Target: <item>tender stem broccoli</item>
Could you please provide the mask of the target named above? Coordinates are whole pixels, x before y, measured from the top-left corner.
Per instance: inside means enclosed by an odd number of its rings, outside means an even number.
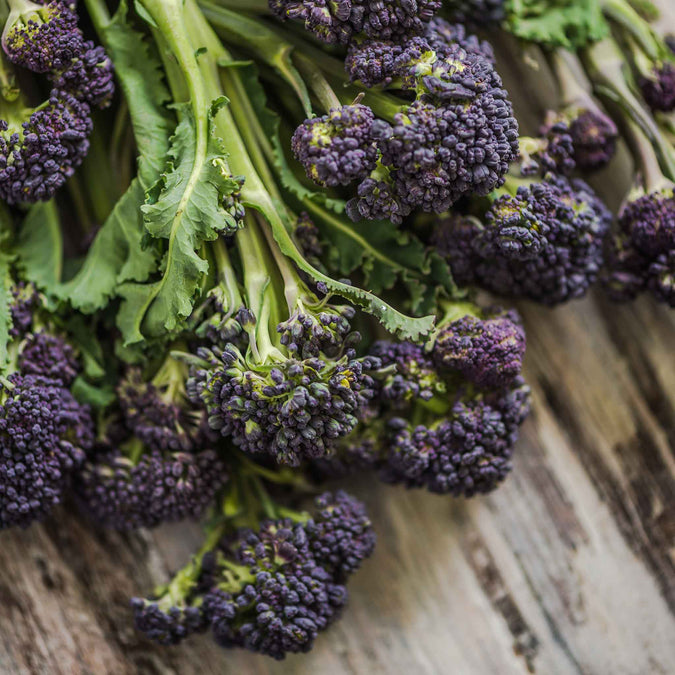
[[[146,380],[139,368],[129,368],[117,391],[120,410],[119,418],[108,422],[108,429],[100,430],[103,436],[95,453],[87,461],[78,475],[75,487],[77,497],[85,512],[99,524],[117,529],[131,529],[156,526],[162,523],[189,518],[199,518],[211,504],[218,491],[228,480],[228,474],[218,449],[218,436],[209,428],[205,411],[191,404],[186,395],[187,365],[169,353],[151,378]]]
[[[675,108],[675,57],[665,41],[633,7],[625,0],[602,0],[601,4],[604,13],[617,30],[620,42],[624,48],[623,52],[629,61],[644,99],[653,110],[669,111]]]
[[[675,175],[664,173],[660,160],[666,153],[674,153],[671,145],[663,139],[648,139],[638,126],[629,121],[625,125],[625,131],[639,174],[619,213],[618,230],[608,239],[606,268],[602,277],[604,287],[612,299],[623,301],[632,299],[641,292],[649,291],[660,301],[675,307]],[[658,154],[654,148],[655,140],[661,146]]]
[[[550,53],[549,62],[555,75],[560,90],[562,106],[559,111],[550,113],[545,124],[549,128],[562,121],[567,127],[572,140],[574,153],[573,157],[579,169],[586,171],[596,170],[606,165],[614,155],[618,133],[615,123],[601,108],[590,92],[582,83],[583,71],[579,62],[569,51],[558,49]]]
[[[132,601],[137,627],[161,644],[175,644],[191,633],[211,628],[215,642],[224,647],[239,647],[281,659],[289,653],[310,651],[317,635],[336,619],[346,600],[345,581],[374,550],[375,536],[363,505],[345,492],[326,493],[315,499],[316,516],[282,507],[271,500],[258,480],[243,473],[237,489],[233,489],[223,501],[223,515],[209,527],[204,545],[193,560],[150,600],[136,598]]]

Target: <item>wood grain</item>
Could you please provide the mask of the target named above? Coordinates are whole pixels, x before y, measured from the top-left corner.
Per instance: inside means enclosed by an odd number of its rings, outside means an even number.
[[[173,648],[157,648],[132,629],[128,598],[148,591],[186,561],[200,536],[195,525],[181,525],[130,535],[92,530],[76,513],[62,510],[44,524],[25,531],[0,533],[0,671],[1,675],[154,674],[341,675],[345,673],[439,675],[569,675],[646,675],[675,673],[675,313],[644,299],[621,308],[592,293],[588,298],[554,310],[521,304],[528,335],[526,375],[533,389],[534,409],[518,444],[513,474],[501,489],[488,498],[463,501],[379,485],[365,478],[351,488],[367,502],[379,535],[377,552],[350,584],[351,601],[341,621],[318,640],[314,652],[278,663],[251,654],[221,651],[205,636]],[[544,95],[508,60],[502,60],[508,86],[513,90],[525,128],[535,125]],[[593,181],[614,208],[618,205],[630,174],[623,150],[610,172],[604,172]]]

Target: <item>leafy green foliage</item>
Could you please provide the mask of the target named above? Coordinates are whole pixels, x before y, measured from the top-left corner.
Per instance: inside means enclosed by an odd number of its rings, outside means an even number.
[[[32,205],[18,230],[14,247],[14,251],[17,257],[17,266],[20,270],[25,280],[33,282],[38,289],[48,294],[58,294],[58,286],[61,280],[63,264],[63,247],[58,210],[54,201],[37,203]]]
[[[215,239],[221,232],[237,230],[237,222],[223,207],[223,198],[239,189],[239,185],[228,172],[222,142],[214,133],[214,118],[227,102],[222,97],[212,102],[205,131],[194,118],[190,104],[176,105],[181,120],[171,141],[168,164],[161,178],[147,193],[147,203],[142,207],[145,229],[152,238],[166,240],[166,248],[160,269],[161,279],[145,284],[125,284],[118,290],[124,298],[119,324],[126,345],[139,341],[140,336],[161,337],[178,329],[190,314],[201,283],[208,272],[208,262],[198,252],[204,242]],[[205,143],[200,136],[205,133],[207,137]]]
[[[11,285],[12,281],[10,272],[11,256],[1,251],[0,252],[0,374],[4,371],[8,361],[8,353],[9,333],[12,323],[10,310],[11,296]]]
[[[143,35],[131,27],[127,20],[127,4],[123,1],[113,19],[102,31],[106,46],[115,64],[116,73],[128,104],[137,147],[139,152],[138,174],[118,201],[97,235],[81,268],[72,280],[59,289],[60,297],[68,299],[74,307],[86,313],[92,313],[103,308],[114,295],[119,284],[130,281],[143,282],[156,269],[157,261],[153,250],[142,246],[144,228],[141,207],[144,203],[146,190],[158,180],[168,152],[170,135],[175,126],[175,118],[165,105],[170,96],[162,78],[160,62]]]
[[[550,47],[563,47],[571,49],[580,49],[605,37],[610,30],[604,18],[599,0],[506,0],[506,28],[519,38]]]

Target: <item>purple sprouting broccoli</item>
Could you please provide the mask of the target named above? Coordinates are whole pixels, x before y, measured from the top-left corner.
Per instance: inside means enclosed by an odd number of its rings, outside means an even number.
[[[74,348],[62,338],[43,329],[27,336],[25,341],[21,344],[18,362],[21,373],[27,375],[41,376],[58,383],[65,387],[70,387],[79,372],[80,368]]]
[[[25,527],[36,521],[44,519],[61,500],[63,492],[69,485],[74,471],[82,464],[93,441],[93,427],[89,409],[76,401],[68,389],[59,383],[40,376],[23,375],[18,371],[4,379],[0,387],[0,529],[14,526]]]
[[[495,61],[494,51],[491,44],[487,40],[483,40],[471,33],[467,32],[465,25],[461,23],[451,23],[435,16],[429,23],[425,32],[425,37],[435,52],[440,53],[456,44],[470,54],[478,54],[494,65]]]
[[[479,55],[469,54],[457,45],[451,45],[440,59],[437,54],[430,60],[414,58],[400,70],[404,88],[416,90],[418,98],[404,111],[393,114],[390,123],[378,119],[371,127],[382,156],[370,177],[359,185],[356,196],[348,204],[348,213],[353,219],[386,217],[398,223],[415,208],[439,213],[467,194],[485,195],[501,185],[510,162],[518,153],[518,129],[509,100],[498,75],[490,63]]]
[[[126,530],[157,526],[163,523],[201,517],[212,504],[217,492],[227,481],[227,471],[216,450],[207,448],[192,452],[184,451],[162,452],[145,448],[138,439],[132,438],[115,448],[100,446],[79,472],[74,486],[77,498],[85,513],[97,524],[119,530]]]
[[[559,50],[551,54],[550,63],[555,74],[560,91],[562,103],[560,110],[548,114],[542,134],[546,134],[557,125],[564,124],[571,138],[573,150],[573,158],[578,168],[583,171],[593,171],[604,167],[614,155],[618,136],[618,130],[615,123],[600,107],[583,83],[584,76],[579,63],[569,52]]]
[[[467,380],[484,389],[496,389],[507,385],[520,374],[526,346],[525,334],[520,317],[515,310],[505,310],[499,307],[491,307],[483,310],[469,305],[465,308],[449,304],[446,314],[439,322],[433,341],[432,355],[435,365],[439,368],[458,373]]]
[[[85,40],[78,26],[78,17],[72,3],[60,0],[39,4],[30,0],[10,0],[10,11],[2,36],[3,49],[13,63],[37,73],[46,73],[56,90],[64,91],[90,106],[103,108],[110,104],[114,92],[113,69],[112,63],[103,48]]]
[[[572,173],[576,166],[574,145],[570,130],[566,123],[562,121],[558,121],[542,128],[540,137],[519,137],[519,165],[521,176],[532,176],[536,175],[543,176],[548,172],[553,172],[565,175]]]
[[[31,330],[35,313],[40,305],[40,295],[33,283],[22,281],[18,281],[12,285],[11,291],[12,297],[10,305],[11,326],[9,330],[9,336],[14,339],[19,337],[22,338]]]
[[[371,405],[369,415],[363,417],[359,432],[342,440],[336,457],[316,467],[320,476],[330,476],[333,464],[341,471],[352,469],[374,469],[383,481],[427,489],[433,492],[467,497],[492,490],[505,478],[511,467],[510,461],[519,427],[529,412],[529,389],[518,374],[521,354],[519,335],[514,339],[511,330],[507,341],[518,345],[512,348],[495,347],[484,352],[485,369],[463,357],[470,351],[465,344],[448,342],[444,350],[438,352],[433,341],[425,346],[408,343],[378,342],[372,348],[382,365],[378,380],[378,395]],[[454,347],[459,358],[448,367],[448,359],[437,366],[440,356],[448,357]],[[457,314],[465,311],[457,306]]]
[[[228,476],[217,449],[217,435],[209,428],[204,410],[194,407],[187,399],[185,393],[187,366],[168,355],[151,381],[146,381],[137,369],[132,368],[117,388],[122,420],[111,426],[110,433],[84,465],[77,477],[75,493],[84,511],[98,524],[122,530],[156,526],[162,523],[200,517],[211,504],[218,490],[227,482]]]
[[[89,407],[78,402],[69,389],[79,369],[74,349],[52,329],[50,320],[43,310],[40,296],[32,285],[10,280],[10,316],[13,324],[9,327],[8,363],[3,363],[0,381],[0,529],[16,526],[27,527],[33,522],[44,519],[61,500],[64,492],[70,485],[74,473],[83,462],[93,443],[94,431]]]
[[[376,537],[372,528],[372,524],[362,503],[344,491],[333,493],[326,493],[316,498],[315,503],[319,513],[305,525],[313,557],[339,582],[343,583],[360,567],[361,563],[371,555],[375,547]]]
[[[429,23],[423,36],[410,36],[401,41],[385,40],[378,38],[354,41],[349,44],[345,61],[346,70],[352,82],[359,81],[368,88],[391,85],[393,81],[406,75],[413,63],[420,62],[431,63],[441,58],[456,44],[468,53],[480,56],[494,65],[494,53],[490,44],[466,32],[462,24],[451,24],[441,19],[434,18]]]
[[[585,182],[550,173],[540,180],[509,179],[506,191],[493,197],[482,223],[474,218],[452,214],[440,222],[433,235],[434,243],[449,262],[459,284],[476,284],[501,295],[531,299],[549,306],[583,296],[597,277],[603,261],[603,241],[611,223],[611,214]]]
[[[296,130],[290,142],[293,152],[304,168],[308,177],[321,186],[346,185],[356,180],[361,180],[373,170],[378,157],[377,149],[371,133],[374,116],[370,108],[361,104],[354,104],[332,109],[324,116],[306,120]]]
[[[628,61],[644,98],[648,105],[655,111],[672,111],[675,107],[675,56],[665,40],[635,8],[626,0],[612,0],[601,3],[605,14],[611,23],[623,53],[623,60]]]
[[[2,36],[2,45],[5,52],[12,62],[36,73],[48,73],[63,71],[81,51],[82,36],[78,28],[78,17],[73,7],[65,1],[57,0],[47,3],[39,4],[30,0],[9,0],[10,11],[5,24]]]
[[[15,100],[10,101],[5,98],[0,102],[0,198],[11,204],[49,200],[74,172],[86,155],[89,145],[88,138],[92,129],[89,106],[62,90],[53,90],[49,99],[44,105],[34,110],[26,108],[17,91]]]
[[[249,337],[246,344],[208,344],[198,348],[192,362],[188,393],[192,400],[207,409],[209,425],[248,453],[269,455],[279,462],[297,466],[305,457],[319,457],[330,453],[334,440],[349,433],[356,427],[358,411],[373,397],[373,382],[369,372],[377,365],[371,357],[357,358],[353,347],[360,337],[350,330],[353,308],[330,303],[329,298],[320,299],[300,277],[297,271],[279,252],[274,257],[256,224],[250,221],[235,239],[243,266],[244,287],[250,302],[243,329]],[[242,302],[235,283],[226,285],[233,317]],[[277,265],[283,282],[283,293],[263,280]],[[236,278],[228,260],[223,254],[217,264],[222,279]]]
[[[361,34],[369,38],[388,40],[399,40],[406,37],[423,33],[426,25],[440,7],[440,0],[380,0],[376,2],[372,0],[339,0],[335,2],[326,2],[326,0],[269,0],[269,5],[273,14],[282,20],[295,20],[304,22],[304,28],[321,40],[328,43],[346,44]]]
[[[264,520],[256,529],[242,528],[228,534],[216,526],[212,529],[198,555],[151,599],[135,598],[132,602],[137,628],[161,644],[175,644],[190,634],[211,628],[215,641],[224,648],[242,648],[282,660],[287,654],[310,651],[318,635],[336,619],[347,598],[345,581],[372,552],[375,541],[370,523],[362,505],[344,492],[321,495],[316,501],[318,512],[315,518],[302,514]]]
[[[446,4],[447,11],[452,20],[461,24],[487,26],[500,23],[506,18],[505,0],[449,0]]]
[[[634,158],[640,172],[639,179],[627,197],[619,213],[618,228],[607,240],[607,259],[602,278],[603,285],[611,298],[620,301],[631,300],[643,291],[650,291],[659,301],[675,307],[674,265],[675,261],[675,165],[675,154],[666,140],[660,137],[648,139],[636,125],[628,124],[627,131]],[[665,171],[661,168],[663,162],[671,168]]]

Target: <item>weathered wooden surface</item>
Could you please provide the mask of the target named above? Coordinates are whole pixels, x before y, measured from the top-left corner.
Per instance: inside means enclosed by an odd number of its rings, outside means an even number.
[[[350,584],[351,600],[342,620],[318,640],[314,652],[277,664],[264,657],[218,650],[206,636],[169,649],[154,647],[131,627],[128,597],[146,592],[184,563],[199,537],[196,527],[178,526],[130,536],[93,531],[75,515],[62,512],[41,527],[0,534],[0,674],[124,675],[128,673],[334,675],[371,673],[429,675],[511,675],[533,672],[545,675],[646,675],[675,673],[675,313],[645,299],[619,308],[596,295],[553,311],[523,304],[528,333],[526,375],[534,391],[534,412],[524,426],[512,476],[494,496],[465,502],[361,481],[355,490],[368,504],[380,537],[376,554]],[[628,170],[620,161],[593,182],[615,208],[622,197]],[[508,81],[519,99],[529,101],[518,112],[531,126],[543,91],[530,89],[512,73]]]
[[[553,311],[523,305],[529,336],[527,375],[534,391],[534,412],[524,428],[511,479],[493,496],[466,502],[360,482],[357,490],[368,503],[379,533],[378,551],[351,583],[351,601],[343,619],[318,641],[314,652],[277,664],[261,656],[220,651],[204,636],[172,649],[158,649],[133,632],[127,598],[150,588],[183,562],[197,534],[191,526],[177,526],[148,534],[128,536],[90,531],[84,522],[66,513],[28,531],[2,533],[0,541],[0,674],[12,673],[114,673],[277,673],[294,674],[393,673],[482,675],[536,672],[544,674],[667,674],[675,671],[674,469],[675,407],[675,314],[645,300],[621,309],[593,297]]]

